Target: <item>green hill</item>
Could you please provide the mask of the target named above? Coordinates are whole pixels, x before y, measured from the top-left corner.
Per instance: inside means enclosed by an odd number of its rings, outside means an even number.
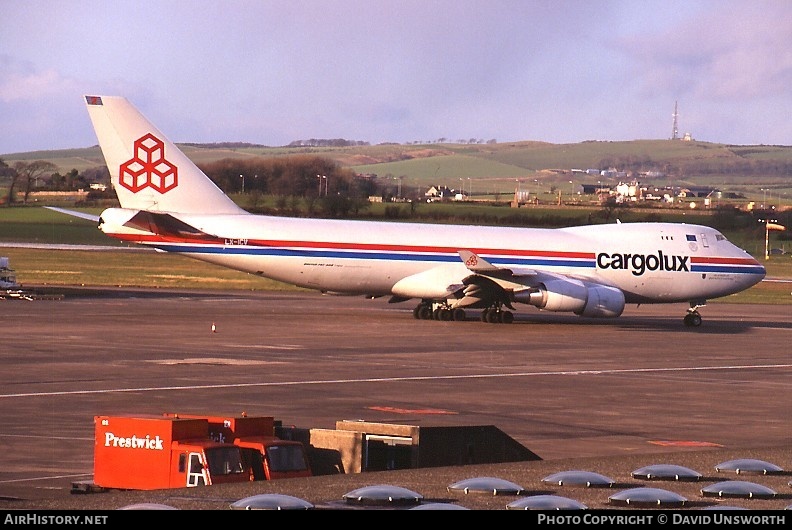
[[[769,194],[784,205],[792,202],[792,146],[742,146],[682,140],[636,140],[616,142],[591,141],[572,144],[555,144],[532,141],[472,144],[398,144],[358,145],[347,147],[260,147],[229,144],[185,144],[181,146],[187,155],[199,165],[229,158],[280,157],[308,154],[323,156],[359,173],[376,175],[381,179],[391,179],[406,186],[419,187],[442,185],[479,194],[514,192],[516,179],[535,192],[546,192],[552,189],[574,190],[579,184],[601,181],[616,185],[618,178],[582,173],[588,169],[628,171],[643,183],[653,182],[660,186],[670,185],[707,186],[756,198]],[[78,172],[104,165],[99,147],[93,147],[0,155],[9,166],[16,161],[46,160],[55,164],[62,175],[75,168]]]

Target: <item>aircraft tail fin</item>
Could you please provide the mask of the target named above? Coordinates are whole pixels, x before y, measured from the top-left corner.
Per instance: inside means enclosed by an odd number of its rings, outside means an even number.
[[[208,178],[185,154],[123,97],[111,96],[84,96],[88,111],[110,174],[112,183],[123,208],[158,212],[208,214],[232,214],[245,213]]]

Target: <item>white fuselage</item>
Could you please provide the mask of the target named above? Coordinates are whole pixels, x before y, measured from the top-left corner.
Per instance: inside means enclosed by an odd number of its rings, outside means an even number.
[[[704,300],[739,292],[760,281],[765,275],[764,267],[714,229],[705,226],[664,223],[628,223],[547,229],[291,218],[250,215],[212,215],[174,214],[179,220],[213,237],[199,239],[152,235],[122,225],[135,211],[112,209],[102,213],[104,231],[114,237],[188,255],[193,258],[307,288],[328,292],[380,296],[394,293],[394,287],[399,281],[431,269],[439,272],[427,288],[427,298],[444,291],[445,285],[436,285],[438,278],[452,283],[472,274],[459,257],[459,250],[470,250],[497,267],[522,273],[555,274],[616,287],[624,292],[626,302],[651,303]]]

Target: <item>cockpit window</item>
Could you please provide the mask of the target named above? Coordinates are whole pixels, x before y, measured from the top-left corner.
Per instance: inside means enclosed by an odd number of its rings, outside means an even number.
[[[716,233],[716,241],[725,241],[726,239],[726,237],[719,233]]]

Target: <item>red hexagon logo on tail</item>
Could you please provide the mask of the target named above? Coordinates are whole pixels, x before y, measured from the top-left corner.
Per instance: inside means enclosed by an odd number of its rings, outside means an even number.
[[[178,185],[178,174],[177,167],[165,159],[164,150],[164,143],[152,134],[148,133],[134,142],[134,157],[120,166],[119,181],[120,185],[135,193],[150,187],[161,193],[165,193]]]

